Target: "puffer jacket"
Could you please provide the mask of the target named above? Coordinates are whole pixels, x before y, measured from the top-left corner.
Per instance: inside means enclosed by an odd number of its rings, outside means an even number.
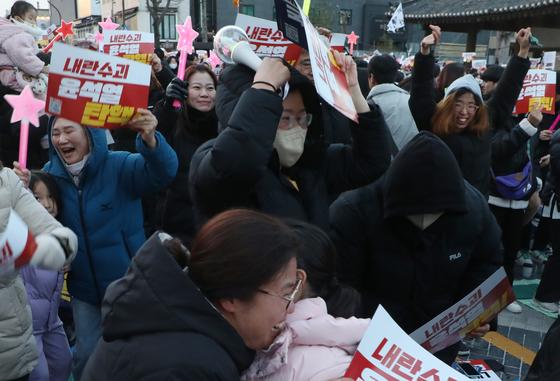
[[[36,343],[33,335],[31,311],[27,301],[26,291],[23,282],[17,272],[0,273],[0,381],[17,379],[31,373],[37,363]],[[22,183],[12,170],[3,167],[0,171],[0,231],[4,231],[8,222],[11,209],[14,209],[26,224],[34,235],[48,233],[71,240],[75,242],[76,236],[68,229],[62,227],[36,200],[34,196],[24,188]],[[75,243],[71,246],[76,247]]]
[[[302,299],[296,303],[294,311],[287,316],[286,327],[267,350],[258,352],[252,365],[242,376],[241,381],[329,381],[342,377],[347,369],[360,342],[371,320],[367,319],[349,318],[336,318],[328,314],[325,301],[320,298]]]
[[[384,83],[375,86],[371,89],[367,97],[367,102],[374,102],[378,105],[382,112],[386,123],[391,133],[394,142],[398,150],[399,150],[407,143],[418,133],[418,129],[408,106],[410,96],[408,92],[391,83]]]
[[[69,291],[73,297],[93,305],[100,305],[106,288],[110,283],[124,275],[132,258],[145,240],[143,225],[141,196],[161,190],[172,181],[177,171],[177,156],[160,133],[156,132],[157,148],[149,149],[138,136],[136,141],[138,153],[108,151],[105,129],[86,128],[90,143],[90,155],[81,174],[79,186],[76,186],[51,142],[49,155],[50,161],[44,166],[44,171],[52,175],[58,186],[64,207],[58,217],[63,224],[71,229],[78,235],[79,243],[78,253],[69,273]]]

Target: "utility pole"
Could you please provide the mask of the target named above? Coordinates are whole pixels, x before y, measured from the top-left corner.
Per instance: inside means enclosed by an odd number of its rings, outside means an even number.
[[[200,35],[202,39],[202,42],[208,42],[208,37],[207,16],[207,5],[206,0],[199,0],[200,23]]]
[[[125,0],[122,0],[122,25],[124,29],[125,26]]]

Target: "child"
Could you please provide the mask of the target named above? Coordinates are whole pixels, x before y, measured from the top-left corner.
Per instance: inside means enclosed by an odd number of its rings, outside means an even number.
[[[351,317],[360,307],[360,297],[356,290],[338,283],[335,276],[336,251],[328,236],[317,227],[298,221],[290,221],[289,225],[295,230],[302,242],[302,247],[298,256],[298,270],[304,283],[303,292],[293,311],[287,317],[285,326],[274,342],[267,350],[258,352],[252,365],[243,375],[241,380],[246,381],[266,380],[291,381],[323,381],[336,379],[343,376],[349,365],[360,341],[370,323],[370,319],[359,319]]]
[[[44,62],[37,55],[39,51],[36,40],[42,36],[43,31],[36,26],[37,9],[25,1],[16,1],[11,8],[9,19],[0,18],[0,82],[4,85],[19,93],[28,84],[36,95],[44,100],[48,81],[48,69]]]
[[[58,272],[43,270],[27,265],[20,273],[24,281],[33,318],[33,333],[36,339],[39,356],[39,363],[30,375],[29,381],[68,381],[71,371],[72,357],[62,323],[58,315],[63,279],[63,272]],[[29,189],[50,214],[55,218],[61,209],[61,202],[55,182],[48,174],[41,172],[32,172],[29,183]]]

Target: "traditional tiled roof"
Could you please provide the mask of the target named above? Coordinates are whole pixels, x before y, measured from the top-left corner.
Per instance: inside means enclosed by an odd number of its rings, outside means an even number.
[[[403,4],[404,15],[405,19],[411,22],[420,22],[424,20],[460,18],[483,18],[515,13],[530,11],[541,10],[545,11],[549,7],[556,9],[560,6],[560,0],[458,0],[413,0],[408,2],[404,1]],[[392,12],[388,14],[390,16]]]

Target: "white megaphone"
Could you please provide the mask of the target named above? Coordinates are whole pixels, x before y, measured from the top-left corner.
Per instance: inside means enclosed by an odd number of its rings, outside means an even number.
[[[231,64],[242,64],[256,71],[259,67],[262,61],[253,51],[249,43],[249,39],[245,32],[240,28],[236,26],[230,25],[222,28],[218,31],[214,39],[214,49],[217,55],[224,63]]]

